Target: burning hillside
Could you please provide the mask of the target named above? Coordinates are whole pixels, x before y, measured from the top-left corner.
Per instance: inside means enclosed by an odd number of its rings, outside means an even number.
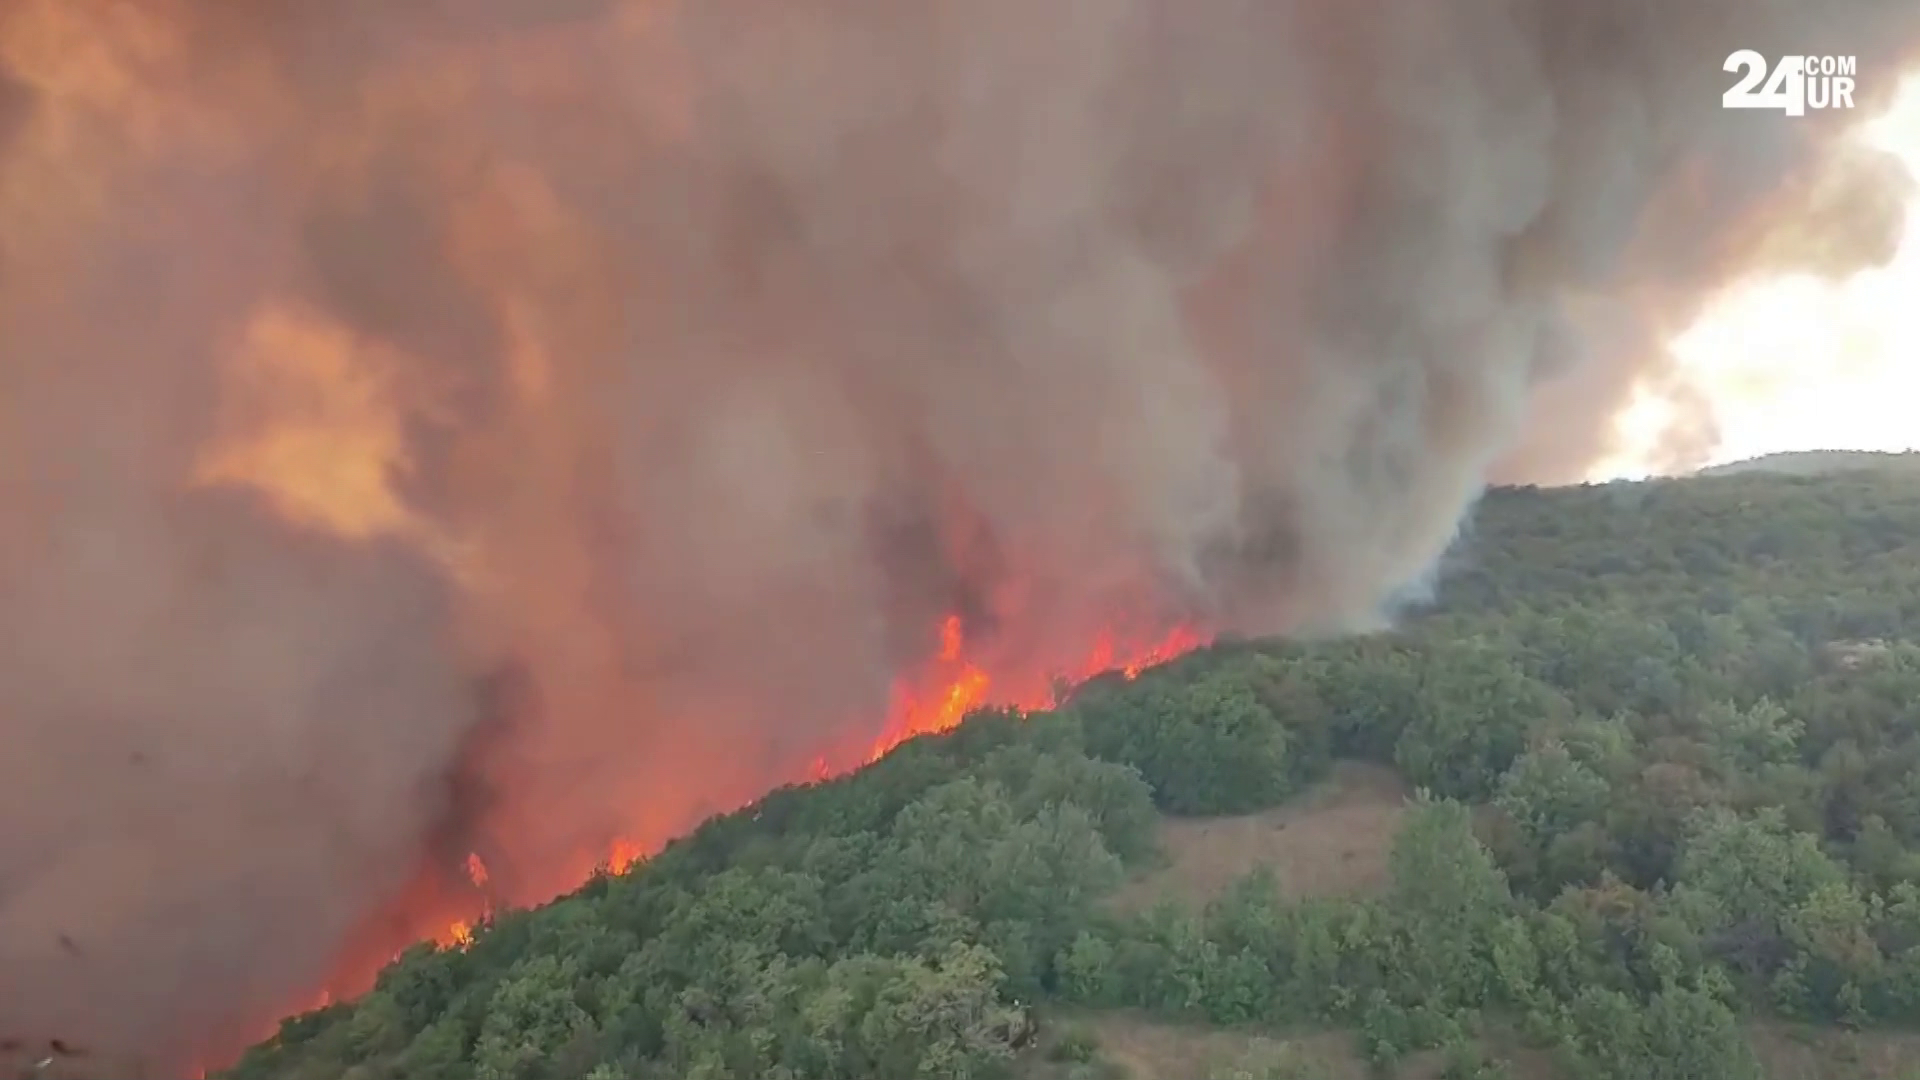
[[[1721,60],[1732,47],[1859,53],[1861,118],[1884,96],[1920,13],[1906,1],[1755,5],[1751,0],[1245,3],[790,0],[344,0],[0,0],[0,719],[10,751],[0,770],[0,1017],[24,1038],[62,1037],[157,1062],[254,1034],[273,1015],[352,988],[406,940],[454,934],[491,904],[537,902],[775,784],[848,768],[979,703],[1045,704],[1062,682],[1172,654],[1211,632],[1324,632],[1370,623],[1418,587],[1488,476],[1563,478],[1603,448],[1617,403],[1672,376],[1659,343],[1723,282],[1752,267],[1840,271],[1886,256],[1907,180],[1882,161],[1824,153],[1849,117],[1724,114]],[[1670,443],[1681,457],[1712,441],[1708,414],[1682,409]]]
[[[939,649],[913,675],[897,680],[890,692],[891,704],[877,730],[815,757],[803,772],[794,767],[765,776],[766,785],[829,778],[874,761],[910,738],[950,730],[975,709],[1000,706],[1030,711],[1052,707],[1064,689],[1109,671],[1131,678],[1146,667],[1165,662],[1205,642],[1191,627],[1175,626],[1156,639],[1137,639],[1102,630],[1078,665],[1049,672],[1027,669],[985,669],[967,648],[963,622],[956,614],[939,622]],[[404,946],[429,938],[446,947],[467,943],[475,925],[502,900],[487,862],[479,852],[470,852],[456,862],[457,874],[442,860],[424,865],[413,887],[402,891],[345,951],[318,996],[304,1004],[315,1007],[366,990],[379,969]],[[597,868],[620,872],[651,854],[675,833],[696,823],[690,818],[657,832],[618,834],[601,849],[584,849],[546,863],[544,873],[511,897],[516,903],[538,902],[572,887]],[[245,1033],[253,1038],[269,1033],[270,1029]],[[717,803],[715,811],[733,808]]]

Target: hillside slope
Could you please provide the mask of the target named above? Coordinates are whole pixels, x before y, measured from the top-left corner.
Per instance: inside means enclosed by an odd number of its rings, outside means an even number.
[[[1813,476],[1867,469],[1920,469],[1920,452],[1892,452],[1837,450],[1808,451],[1781,452],[1705,468],[1699,471],[1699,476],[1725,476],[1756,472],[1804,476]]]
[[[462,949],[414,948],[364,998],[293,1019],[228,1074],[238,1080],[983,1080],[992,1076],[1206,1080],[1356,1076],[1732,1078],[1897,1077],[1920,1062],[1895,1024],[1920,1017],[1920,645],[1920,475],[1881,471],[1813,479],[1761,474],[1489,495],[1428,609],[1391,634],[1319,644],[1224,643],[1129,680],[1106,676],[1046,715],[981,714],[949,736],[914,740],[866,770],[716,819],[646,864],[537,911],[504,913]],[[1834,663],[1830,642],[1877,641],[1865,662]]]

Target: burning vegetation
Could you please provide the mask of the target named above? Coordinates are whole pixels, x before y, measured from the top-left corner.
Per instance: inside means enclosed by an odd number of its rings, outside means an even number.
[[[124,1061],[217,1057],[318,995],[352,993],[408,941],[459,941],[492,906],[540,902],[774,786],[851,769],[984,703],[1035,706],[1099,670],[1135,670],[1218,634],[1324,633],[1373,624],[1421,588],[1487,478],[1567,479],[1606,446],[1614,408],[1638,386],[1693,402],[1657,343],[1727,280],[1753,267],[1841,272],[1887,256],[1908,179],[1878,159],[1825,153],[1853,115],[1794,121],[1719,111],[1720,60],[1731,46],[1859,54],[1861,119],[1886,97],[1920,14],[1906,1],[1754,6],[1749,0],[1266,4],[600,0],[253,0],[0,0],[0,726],[0,1018],[35,1039],[56,1032]],[[1711,445],[1709,413],[1678,410],[1675,460]],[[1825,242],[1795,232],[1817,202]]]

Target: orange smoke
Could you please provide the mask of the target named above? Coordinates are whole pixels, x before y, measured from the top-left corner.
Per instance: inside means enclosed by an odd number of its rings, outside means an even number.
[[[336,322],[309,311],[270,306],[257,313],[242,332],[230,363],[223,433],[204,452],[196,480],[204,484],[249,484],[267,493],[281,511],[296,521],[355,538],[412,527],[412,517],[390,482],[407,467],[403,418],[387,380],[396,363],[381,347],[360,341]]]

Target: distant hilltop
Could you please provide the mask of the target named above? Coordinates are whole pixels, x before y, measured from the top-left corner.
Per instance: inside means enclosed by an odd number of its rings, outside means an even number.
[[[1745,460],[1708,467],[1697,471],[1699,476],[1721,476],[1757,472],[1804,476],[1811,476],[1846,471],[1890,469],[1901,470],[1909,469],[1920,470],[1920,451],[1893,452],[1844,450],[1813,450],[1775,453]]]

